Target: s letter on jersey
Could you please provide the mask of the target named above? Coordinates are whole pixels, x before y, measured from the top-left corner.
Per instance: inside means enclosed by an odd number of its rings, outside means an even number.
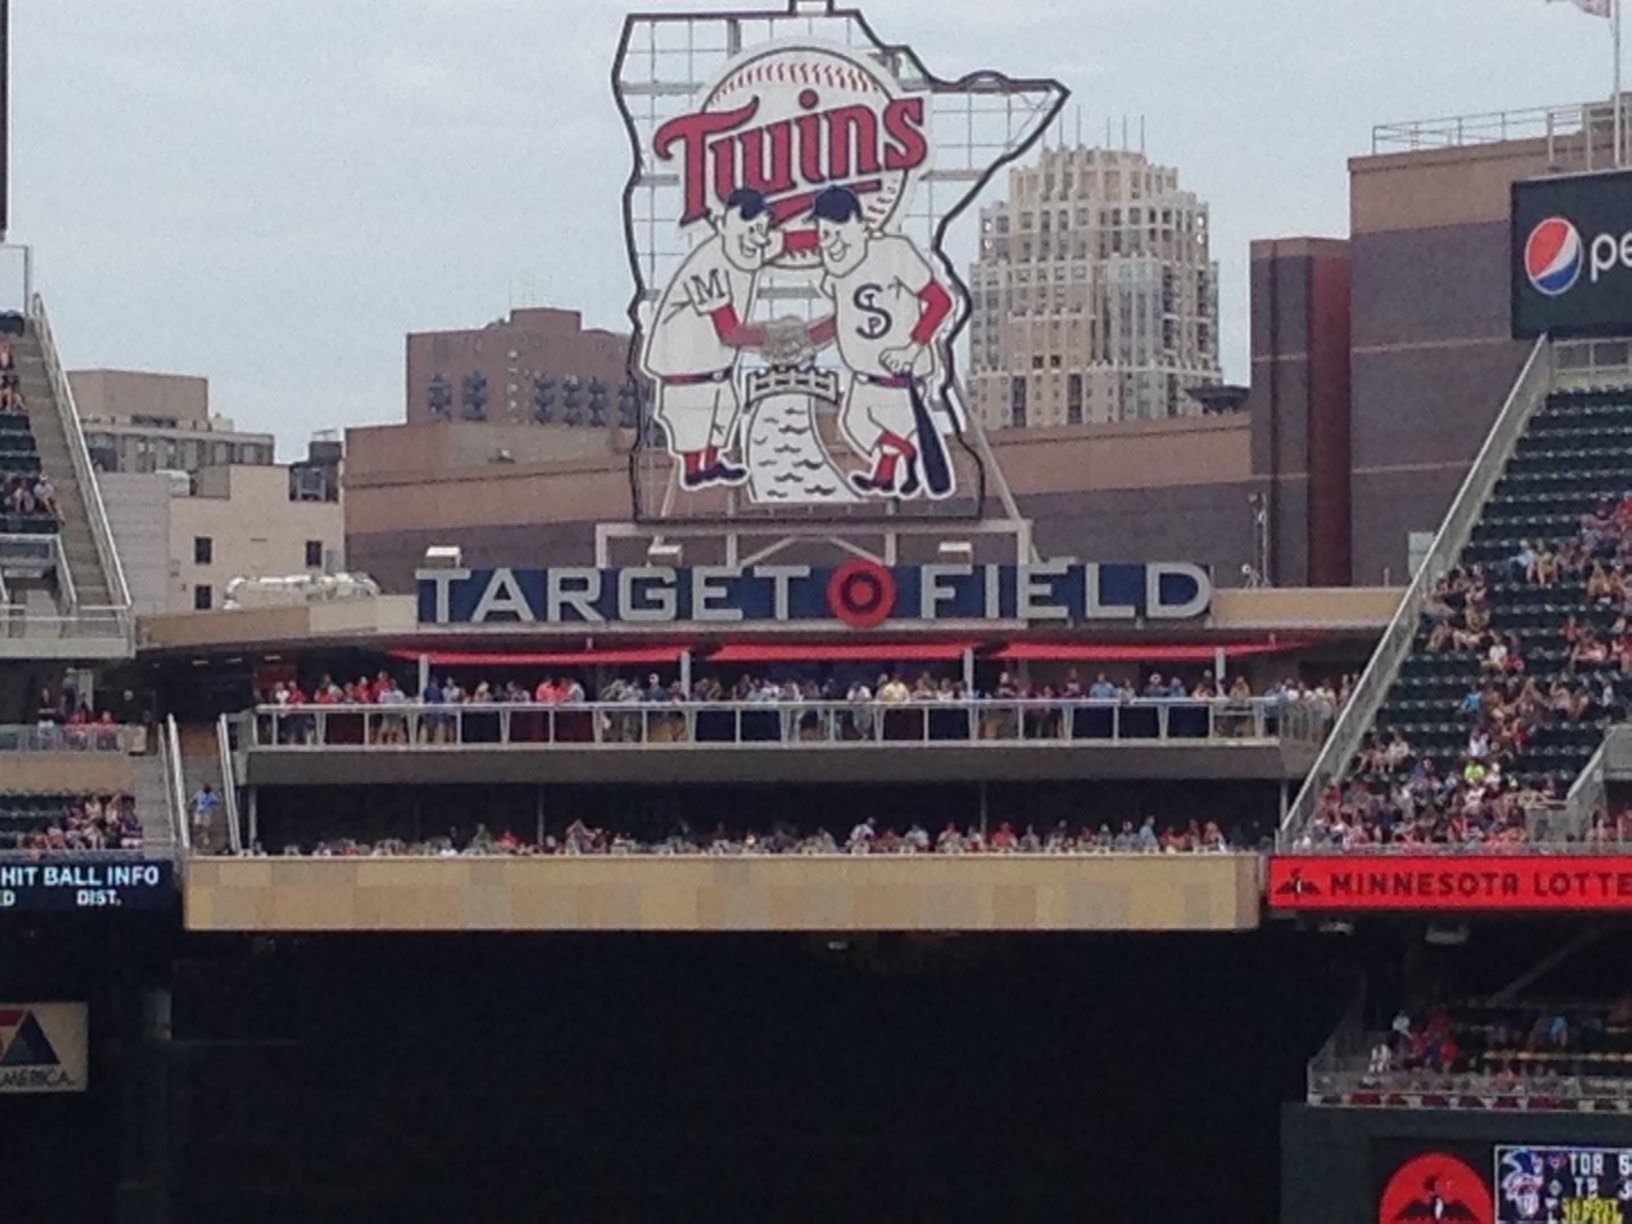
[[[980,516],[987,478],[960,394],[953,344],[968,315],[968,295],[942,240],[995,173],[1033,145],[1066,100],[1065,88],[1050,80],[1015,80],[987,71],[953,82],[935,77],[907,47],[884,43],[859,13],[826,0],[789,0],[789,8],[755,12],[633,16],[625,24],[613,81],[634,158],[623,207],[632,278],[630,378],[642,389],[630,477],[636,518],[701,518],[784,514]]]

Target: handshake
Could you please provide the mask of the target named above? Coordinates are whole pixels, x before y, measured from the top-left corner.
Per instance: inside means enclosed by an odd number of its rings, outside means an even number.
[[[771,367],[797,368],[808,364],[823,345],[812,334],[812,323],[795,316],[786,316],[763,324],[763,338],[758,350]]]

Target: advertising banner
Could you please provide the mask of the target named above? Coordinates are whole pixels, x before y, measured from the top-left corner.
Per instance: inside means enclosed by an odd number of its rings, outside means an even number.
[[[0,1095],[84,1092],[88,1086],[88,1009],[83,1003],[0,1003]]]
[[[1572,855],[1460,854],[1416,855],[1279,855],[1270,860],[1267,890],[1270,909],[1306,911],[1523,911],[1632,910],[1632,864],[1623,858]]]
[[[1632,328],[1632,171],[1564,176],[1515,183],[1512,190],[1511,274],[1512,288],[1512,333],[1517,338],[1531,338],[1544,333],[1560,336],[1622,333]]]
[[[1374,1153],[1379,1165],[1378,1224],[1404,1224],[1409,1221],[1462,1221],[1477,1224],[1494,1224],[1495,1219],[1491,1189],[1480,1169],[1485,1162],[1478,1156],[1478,1145],[1452,1144],[1404,1154],[1405,1145],[1387,1143]]]

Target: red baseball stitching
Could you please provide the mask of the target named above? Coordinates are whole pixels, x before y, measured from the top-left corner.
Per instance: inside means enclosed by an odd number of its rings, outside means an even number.
[[[715,100],[752,85],[769,82],[816,84],[858,93],[882,92],[881,86],[871,75],[850,64],[837,65],[829,62],[785,61],[768,58],[756,61],[723,82],[713,94]]]

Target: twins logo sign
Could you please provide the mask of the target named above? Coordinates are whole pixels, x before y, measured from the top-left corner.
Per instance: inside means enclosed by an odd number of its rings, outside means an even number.
[[[787,13],[634,16],[627,25],[614,76],[636,163],[625,194],[625,220],[637,290],[631,306],[633,371],[650,390],[649,417],[633,462],[636,514],[704,515],[744,504],[760,508],[908,508],[963,499],[978,508],[984,479],[973,450],[962,445],[969,422],[957,394],[952,342],[967,313],[967,296],[941,246],[947,227],[997,169],[1029,148],[1065,99],[1054,82],[1011,82],[989,73],[961,82],[938,81],[906,49],[880,43],[858,13],[835,9],[830,0],[791,0]],[[1006,91],[1024,91],[1028,102],[1002,132],[955,136],[947,155],[958,167],[920,201],[920,184],[937,166],[949,108]],[[670,458],[658,482],[640,448],[661,443]],[[672,88],[681,60],[700,86],[687,97]],[[651,60],[647,47],[722,47]]]

